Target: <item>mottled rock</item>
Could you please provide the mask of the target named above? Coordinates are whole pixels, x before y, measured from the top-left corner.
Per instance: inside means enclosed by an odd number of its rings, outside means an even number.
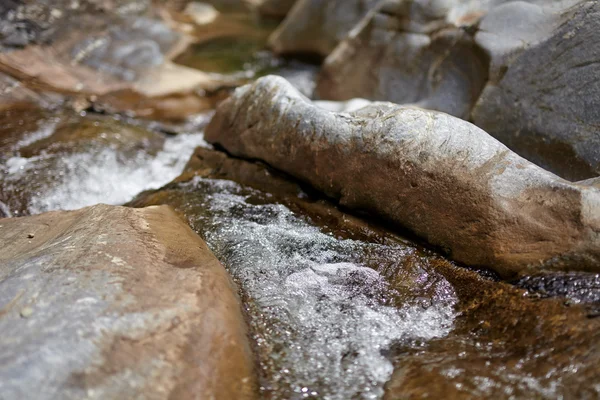
[[[595,274],[576,272],[571,272],[563,273],[559,272],[557,273],[550,273],[527,276],[519,279],[513,283],[517,286],[544,297],[563,297],[567,298],[575,303],[596,303],[600,306],[600,274]]]
[[[368,12],[378,2],[374,0],[298,0],[282,23],[269,39],[269,44],[275,53],[303,53],[317,55],[325,58],[335,47]]]
[[[43,399],[147,398],[152,399],[183,398],[247,399],[254,398],[255,380],[252,357],[241,312],[241,305],[228,275],[200,238],[167,207],[136,209],[99,205],[71,212],[52,212],[37,216],[0,220],[0,243],[3,249],[0,259],[0,328],[3,333],[0,339],[0,389],[4,399],[38,398]]]
[[[40,27],[21,45],[11,47],[0,54],[0,70],[28,84],[35,83],[35,88],[61,92],[100,95],[124,89],[133,90],[145,96],[163,96],[175,93],[189,93],[197,87],[208,88],[213,87],[213,80],[203,72],[175,65],[169,61],[187,47],[188,39],[166,24],[158,5],[152,6],[148,0],[118,1],[90,1],[72,2],[68,0],[61,0],[54,2],[44,1],[35,3],[18,1],[11,9],[0,16],[0,22],[19,26],[24,23]]]
[[[600,175],[600,85],[598,81],[600,45],[600,3],[593,1],[582,1],[578,6],[559,13],[540,6],[522,3],[511,3],[495,9],[481,22],[481,30],[476,37],[478,43],[490,54],[492,62],[491,79],[473,111],[473,121],[515,151],[541,166],[550,170],[567,179],[580,180]]]
[[[331,113],[314,106],[282,78],[268,76],[239,89],[220,105],[206,131],[207,140],[225,148],[232,155],[261,160],[314,186],[347,207],[368,211],[411,230],[435,245],[447,250],[453,258],[466,264],[488,266],[506,277],[533,267],[598,270],[600,255],[600,191],[592,186],[576,185],[561,179],[520,157],[480,129],[469,123],[445,114],[388,104],[367,107],[353,113]]]
[[[316,90],[320,98],[334,100],[346,100],[356,97],[395,102],[401,104],[413,104],[429,109],[441,111],[463,118],[469,117],[472,106],[477,100],[487,79],[487,58],[475,44],[469,33],[457,27],[439,27],[436,31],[428,32],[421,29],[407,30],[403,28],[405,15],[390,14],[386,9],[375,10],[358,25],[352,32],[325,60]]]

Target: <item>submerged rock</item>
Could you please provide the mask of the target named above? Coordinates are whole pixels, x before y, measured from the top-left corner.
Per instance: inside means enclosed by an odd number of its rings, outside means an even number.
[[[412,340],[424,340],[445,335],[452,327],[454,293],[435,266],[444,261],[413,244],[360,219],[342,212],[326,201],[312,197],[282,175],[262,165],[228,157],[225,153],[198,148],[182,176],[160,190],[141,194],[132,205],[170,204],[184,216],[226,266],[241,290],[261,372],[261,398],[270,399],[296,398],[307,392],[310,397],[336,399],[381,397],[384,385],[393,371],[393,365],[381,351],[396,342],[408,343]]]
[[[598,80],[600,57],[600,3],[593,1],[582,1],[578,6],[561,13],[551,12],[544,6],[529,5],[521,2],[510,3],[491,12],[481,23],[481,30],[476,37],[478,42],[491,56],[493,74],[473,112],[474,122],[514,150],[536,163],[568,179],[579,180],[600,175],[600,84]],[[515,21],[523,19],[520,30],[502,21]]]
[[[383,383],[387,381],[384,398],[430,397],[439,399],[451,394],[464,398],[488,395],[504,399],[516,395],[527,398],[575,395],[596,397],[598,393],[589,383],[598,380],[598,337],[600,318],[590,318],[595,311],[580,305],[566,306],[563,298],[541,299],[536,290],[529,293],[458,267],[379,226],[342,211],[284,175],[259,162],[245,161],[214,150],[198,147],[180,178],[160,190],[144,193],[133,202],[137,206],[169,203],[185,216],[196,231],[203,235],[241,287],[249,318],[250,329],[261,368],[262,397],[269,399],[291,398],[306,393],[311,397],[337,399],[381,397]],[[548,291],[546,295],[574,298],[584,293],[572,283],[566,291]],[[586,279],[588,300],[595,284]],[[446,314],[448,304],[457,312]],[[402,314],[402,321],[396,321],[396,313]],[[391,326],[380,317],[391,319]]]
[[[335,47],[368,12],[377,2],[377,0],[298,0],[286,18],[269,39],[269,44],[273,51],[280,54],[291,53],[304,53],[326,57]]]
[[[269,76],[236,90],[234,94],[220,105],[205,134],[208,141],[223,147],[234,156],[259,159],[310,184],[344,206],[373,213],[395,224],[409,229],[433,244],[447,250],[452,258],[470,265],[488,266],[506,277],[530,268],[598,270],[600,263],[600,192],[597,188],[567,182],[525,160],[472,124],[445,114],[398,106],[390,103],[367,107],[353,113],[331,113],[316,107],[282,78]]]
[[[455,321],[454,330],[444,338],[434,339],[416,349],[400,346],[393,351],[396,369],[386,388],[385,400],[413,398],[495,398],[502,399],[525,398],[597,398],[600,394],[600,387],[589,383],[598,381],[599,373],[600,352],[596,344],[600,338],[600,321],[596,310],[581,306],[566,306],[563,298],[539,300],[538,295],[532,295],[507,285],[455,274],[448,277],[460,299],[460,316]],[[571,295],[576,295],[575,287],[571,287]]]
[[[167,206],[136,209],[100,205],[71,212],[53,212],[31,217],[0,219],[0,244],[3,250],[0,256],[0,330],[0,389],[4,399],[38,398],[43,399],[119,398],[190,399],[198,397],[220,399],[252,399],[256,388],[253,360],[236,291],[222,266],[198,237]]]

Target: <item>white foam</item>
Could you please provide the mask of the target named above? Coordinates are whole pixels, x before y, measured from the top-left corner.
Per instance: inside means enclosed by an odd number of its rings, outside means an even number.
[[[9,158],[4,167],[5,172],[4,181],[7,186],[18,184],[20,180],[33,179],[32,173],[47,177],[40,180],[41,185],[30,201],[29,212],[33,214],[54,210],[71,210],[99,203],[114,204],[121,204],[128,201],[141,191],[159,187],[169,182],[179,175],[196,147],[202,145],[207,145],[201,133],[187,133],[167,138],[161,151],[154,156],[140,149],[135,156],[126,159],[113,148],[107,147],[69,155],[43,154],[32,158],[14,157]],[[53,164],[49,169],[45,166],[52,157]]]
[[[257,345],[267,350],[270,361],[262,359],[263,367],[270,362],[277,366],[277,371],[269,384],[272,388],[288,388],[276,394],[288,398],[316,397],[321,399],[380,398],[383,393],[383,385],[393,373],[393,365],[382,353],[394,343],[417,339],[425,340],[446,335],[452,327],[456,297],[450,284],[441,278],[436,284],[435,301],[425,307],[417,301],[397,307],[388,304],[394,291],[378,272],[365,266],[364,253],[374,262],[379,258],[403,259],[413,250],[400,245],[392,246],[337,239],[306,223],[282,205],[250,205],[240,193],[240,187],[231,182],[196,178],[190,185],[196,192],[207,194],[204,205],[210,209],[208,220],[197,221],[211,248],[224,262],[233,276],[258,307],[250,317]],[[423,285],[420,275],[411,285]]]
[[[53,134],[60,119],[56,118],[54,119],[46,119],[42,120],[42,126],[37,130],[26,135],[20,140],[14,146],[13,150],[18,150],[50,136]]]
[[[157,188],[171,181],[179,175],[196,147],[202,145],[206,145],[202,134],[182,134],[166,139],[163,149],[155,157],[144,152],[139,152],[135,158],[128,160],[124,163],[114,149],[106,148],[96,154],[84,153],[71,155],[62,159],[63,182],[32,199],[30,211],[34,213],[60,209],[66,210],[75,209],[99,203],[113,204],[115,205],[125,203],[142,191]]]

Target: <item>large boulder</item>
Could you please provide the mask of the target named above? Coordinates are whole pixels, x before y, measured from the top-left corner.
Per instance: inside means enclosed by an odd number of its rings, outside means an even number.
[[[413,20],[406,21],[406,9],[392,9],[388,6],[378,8],[361,22],[353,31],[325,60],[317,86],[317,95],[322,99],[343,100],[358,97],[395,102],[401,104],[411,103],[426,108],[446,112],[458,117],[467,118],[487,79],[487,58],[476,45],[471,35],[465,30],[443,24],[431,32],[420,25],[412,28]]]
[[[275,53],[302,53],[326,57],[335,47],[368,12],[378,2],[375,0],[298,0],[285,19],[269,39],[269,44]]]
[[[556,24],[560,12],[575,4],[578,0],[565,0],[550,2],[539,0],[513,2],[505,0],[483,1],[435,0],[416,0],[412,1],[388,0],[382,2],[361,22],[352,31],[326,59],[316,92],[322,99],[345,100],[356,97],[390,101],[401,104],[415,104],[425,108],[446,112],[468,120],[472,109],[488,79],[489,57],[492,57],[492,74],[495,73],[496,52],[482,51],[480,38],[486,38],[486,42],[500,52],[506,53],[508,47],[515,45],[522,47],[544,35]],[[495,11],[506,7],[518,10],[508,18],[501,12]],[[487,25],[493,25],[495,29],[489,30]],[[478,26],[483,16],[485,20]]]
[[[3,307],[0,313],[0,389],[3,399],[92,399],[101,398],[196,399],[201,392],[202,398],[227,399],[249,399],[254,397],[255,374],[240,303],[236,291],[225,270],[203,241],[167,206],[136,209],[99,205],[71,212],[52,212],[37,216],[0,220],[0,244],[3,250],[0,256],[0,301]]]
[[[410,230],[449,252],[453,258],[466,264],[488,266],[506,277],[532,267],[600,270],[600,192],[596,187],[572,184],[523,159],[480,129],[469,123],[445,114],[394,105],[390,103],[371,106],[352,113],[333,113],[317,108],[282,78],[268,76],[241,88],[220,105],[205,133],[207,140],[223,147],[232,155],[261,160],[314,186],[347,207],[369,211]]]
[[[475,39],[491,57],[491,78],[473,111],[473,121],[514,150],[540,165],[568,179],[577,180],[600,175],[600,84],[598,80],[600,56],[600,3],[593,1],[584,1],[577,6],[560,13],[550,12],[544,7],[522,3],[511,3],[495,9],[481,22],[481,30]],[[510,21],[521,21],[516,30]]]

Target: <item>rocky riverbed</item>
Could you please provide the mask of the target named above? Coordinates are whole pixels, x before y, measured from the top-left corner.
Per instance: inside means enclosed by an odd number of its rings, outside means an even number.
[[[600,7],[590,0],[518,1],[214,0],[200,3],[186,0],[8,0],[0,8],[0,399],[367,399],[450,398],[563,399],[600,397],[600,86]]]

